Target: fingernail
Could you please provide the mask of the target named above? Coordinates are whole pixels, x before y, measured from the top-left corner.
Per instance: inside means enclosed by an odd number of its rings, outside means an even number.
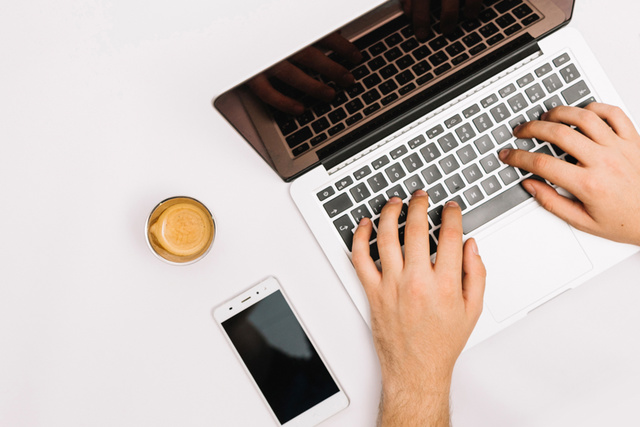
[[[325,99],[325,100],[330,101],[334,98],[336,93],[334,89],[330,87],[327,87],[323,89],[322,94]]]
[[[399,197],[393,196],[395,197],[390,198],[388,202],[389,203],[401,203],[402,201]]]
[[[522,126],[522,124],[518,125],[513,129],[513,134],[514,134],[518,133]]]
[[[360,221],[358,226],[366,226],[370,224],[370,219],[367,217],[363,217]]]
[[[522,185],[526,191],[532,195],[534,197],[536,196],[536,192],[534,187],[528,182],[523,182]]]
[[[416,190],[412,195],[412,197],[422,197],[427,196],[427,194],[424,190],[420,189],[418,190]]]
[[[511,150],[507,148],[505,148],[499,152],[499,155],[500,159],[504,161],[509,155]]]
[[[416,38],[421,41],[425,40],[428,36],[428,31],[426,28],[420,27],[418,28],[416,28],[415,33]]]
[[[355,79],[353,75],[350,73],[345,73],[339,80],[339,84],[343,86],[349,86],[355,83]]]
[[[543,113],[540,117],[540,120],[546,120],[548,116],[548,113],[547,112]]]
[[[472,251],[475,255],[479,255],[479,252],[477,244],[475,240],[476,239],[470,239],[469,244],[471,245],[471,249]]]
[[[457,208],[460,206],[454,201],[448,201],[445,205],[446,208]]]

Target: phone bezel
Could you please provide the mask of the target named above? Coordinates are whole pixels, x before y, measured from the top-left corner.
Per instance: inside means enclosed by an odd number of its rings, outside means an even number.
[[[297,427],[314,426],[344,409],[349,405],[348,397],[324,358],[292,304],[276,277],[270,276],[240,294],[217,307],[212,311],[212,315],[240,363],[277,424],[283,427]],[[338,392],[285,423],[281,424],[263,394],[222,325],[224,321],[240,313],[276,291],[280,291],[302,329],[338,388]]]

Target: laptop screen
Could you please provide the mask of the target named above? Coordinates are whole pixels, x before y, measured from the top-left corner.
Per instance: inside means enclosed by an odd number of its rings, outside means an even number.
[[[468,0],[441,0],[394,0],[385,3],[259,73],[214,99],[214,106],[243,137],[284,180],[288,181],[321,163],[329,168],[457,96],[482,79],[528,54],[535,48],[535,41],[570,21],[574,0]]]

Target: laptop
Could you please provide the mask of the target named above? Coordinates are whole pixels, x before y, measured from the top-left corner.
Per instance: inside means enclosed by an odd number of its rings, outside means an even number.
[[[396,1],[385,2],[323,39],[215,98],[214,106],[290,187],[291,195],[364,320],[370,325],[368,301],[351,262],[351,247],[354,229],[363,216],[372,218],[375,226],[370,243],[371,256],[379,263],[375,228],[382,207],[390,197],[399,196],[406,203],[399,221],[399,237],[403,240],[407,203],[415,189],[426,189],[430,199],[429,218],[432,261],[436,255],[442,207],[451,199],[462,207],[464,238],[475,237],[488,272],[484,311],[466,347],[489,337],[559,295],[575,287],[636,252],[638,247],[612,242],[580,232],[541,208],[519,184],[532,174],[501,163],[497,153],[505,147],[541,152],[575,164],[576,160],[550,143],[533,139],[515,139],[511,129],[559,105],[585,106],[594,100],[625,107],[578,31],[567,27],[575,3],[570,0],[486,0],[478,17],[464,20],[464,4],[460,11],[460,20],[454,31],[441,33],[438,4],[432,4],[431,33],[425,41],[416,39],[411,22]],[[354,80],[340,86],[300,57],[302,53],[320,53],[351,72]],[[362,54],[362,61],[354,64],[339,54],[345,51],[328,40],[349,40]],[[301,72],[318,86],[331,87],[336,95],[329,101],[298,82]],[[283,107],[282,99],[305,107],[294,113]],[[559,187],[559,193],[571,196]]]

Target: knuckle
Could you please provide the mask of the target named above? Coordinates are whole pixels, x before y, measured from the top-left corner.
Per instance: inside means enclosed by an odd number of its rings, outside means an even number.
[[[548,167],[550,158],[546,155],[542,154],[539,154],[534,157],[532,161],[532,165],[534,170],[543,170],[547,168]]]
[[[455,227],[448,225],[443,224],[440,231],[439,236],[439,240],[462,240],[462,231]]]

